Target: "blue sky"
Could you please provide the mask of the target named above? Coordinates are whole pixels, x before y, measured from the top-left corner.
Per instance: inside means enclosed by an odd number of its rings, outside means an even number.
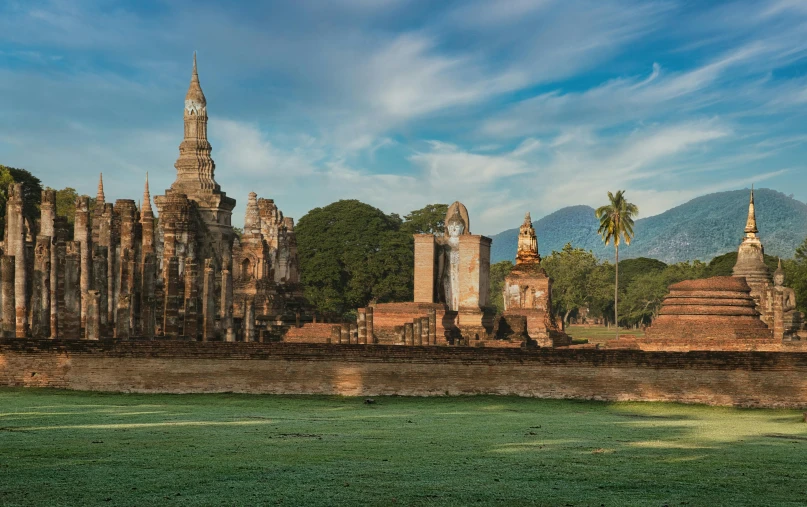
[[[607,190],[625,189],[644,217],[656,214],[704,193],[749,187],[752,183],[807,198],[807,0],[736,1],[489,0],[485,1],[357,0],[251,2],[64,0],[0,1],[0,163],[31,170],[52,188],[70,186],[94,196],[98,172],[103,171],[107,198],[139,198],[146,170],[155,196],[172,184],[182,131],[182,114],[194,50],[198,51],[200,80],[207,98],[217,182],[238,201],[233,223],[241,224],[248,191],[274,199],[286,215],[298,218],[308,210],[344,198],[356,198],[390,212],[405,213],[429,203],[459,200],[468,205],[474,233],[492,234],[519,225],[526,210],[537,218],[569,204],[602,205]]]

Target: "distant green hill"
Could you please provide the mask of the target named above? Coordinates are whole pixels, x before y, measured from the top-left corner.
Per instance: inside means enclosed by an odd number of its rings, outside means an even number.
[[[671,263],[696,259],[708,261],[719,255],[736,250],[742,237],[747,214],[749,190],[738,190],[704,195],[658,215],[637,220],[635,228],[635,238],[631,245],[620,247],[620,258],[648,257]],[[757,220],[766,254],[787,258],[792,257],[796,249],[807,236],[807,205],[775,190],[758,188],[755,192]],[[604,246],[597,232],[598,222],[591,207],[579,205],[563,208],[534,222],[541,256],[546,256],[554,250],[559,250],[568,242],[574,246],[593,251],[600,258],[613,259],[613,248]],[[514,259],[517,245],[518,228],[504,231],[494,236],[491,255],[492,262]]]

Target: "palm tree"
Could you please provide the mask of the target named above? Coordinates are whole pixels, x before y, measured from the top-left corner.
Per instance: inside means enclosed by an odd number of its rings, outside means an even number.
[[[633,229],[634,222],[633,218],[639,211],[637,206],[626,201],[623,190],[619,190],[614,194],[608,191],[609,204],[596,209],[595,214],[600,222],[598,232],[607,246],[612,240],[615,248],[615,269],[614,314],[617,340],[619,337],[618,312],[618,278],[619,246],[622,241],[629,245],[634,234]]]

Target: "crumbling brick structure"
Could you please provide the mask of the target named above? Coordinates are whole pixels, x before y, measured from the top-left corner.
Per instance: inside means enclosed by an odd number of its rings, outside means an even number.
[[[751,293],[762,321],[773,331],[775,340],[798,340],[804,333],[803,316],[796,309],[795,291],[784,286],[784,272],[780,262],[773,279],[764,260],[764,247],[759,237],[755,211],[754,193],[752,188],[750,198],[746,225],[744,231],[745,235],[739,245],[737,261],[733,269],[733,276],[745,279],[751,289]]]
[[[454,202],[448,209],[445,220],[446,230],[445,235],[415,234],[414,303],[377,304],[374,315],[377,333],[381,342],[393,343],[401,341],[400,332],[408,322],[413,324],[434,310],[437,319],[436,344],[454,343],[460,340],[465,343],[481,345],[483,341],[492,339],[495,312],[489,305],[490,238],[470,234],[470,221],[466,207],[462,203]]]
[[[500,318],[498,330],[508,329],[515,334],[519,331],[526,332],[529,338],[541,346],[562,346],[571,344],[571,338],[560,330],[552,310],[551,294],[552,282],[540,264],[541,260],[538,250],[537,237],[528,212],[519,231],[516,265],[506,277],[503,290],[504,312]]]
[[[208,341],[237,339],[236,328],[245,328],[247,336],[253,336],[257,320],[268,313],[282,326],[297,315],[284,315],[285,299],[293,299],[298,312],[301,298],[292,218],[284,217],[270,199],[265,213],[269,236],[262,234],[260,218],[246,237],[247,250],[237,245],[238,259],[233,263],[233,245],[236,236],[230,220],[236,201],[225,194],[214,179],[215,166],[207,136],[206,100],[201,88],[195,60],[184,110],[184,136],[175,165],[177,176],[170,189],[154,199],[160,219],[154,218],[147,174],[141,210],[132,199],[118,199],[114,204],[106,202],[101,176],[92,214],[87,196],[78,197],[72,239],[65,218],[56,216],[54,190],[43,190],[38,231],[23,219],[23,185],[14,183],[9,187],[0,275],[2,282],[2,331],[4,336],[75,339],[179,338]],[[261,250],[260,282],[248,296],[257,304],[253,315],[241,313],[235,323],[232,275],[234,267],[239,276],[244,258]],[[251,203],[257,216],[259,202]]]

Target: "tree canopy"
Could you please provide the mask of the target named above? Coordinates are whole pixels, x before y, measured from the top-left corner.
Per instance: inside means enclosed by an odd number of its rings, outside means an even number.
[[[301,279],[306,298],[320,311],[334,315],[341,315],[374,302],[409,301],[413,298],[413,240],[411,234],[402,229],[402,220],[396,215],[388,215],[378,209],[355,200],[342,200],[324,207],[311,210],[300,219],[295,228],[298,245]]]
[[[10,183],[21,183],[23,191],[23,215],[33,225],[39,217],[39,206],[41,202],[41,195],[43,188],[40,179],[33,175],[27,170],[0,165],[0,221],[4,226],[8,187]]]
[[[419,209],[411,212],[404,217],[405,221],[402,228],[406,232],[410,234],[443,234],[445,225],[444,221],[449,206],[445,204],[431,204]]]

